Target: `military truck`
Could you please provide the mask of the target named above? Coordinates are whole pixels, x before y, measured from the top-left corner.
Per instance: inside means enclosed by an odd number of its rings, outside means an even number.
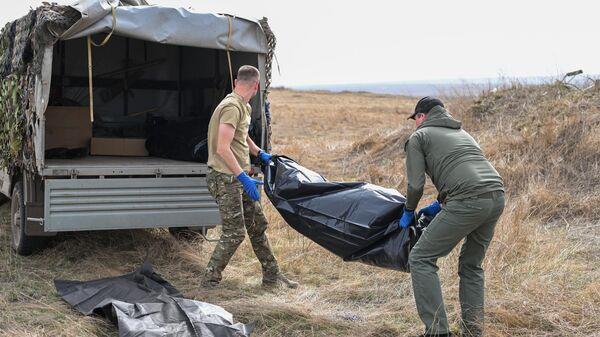
[[[46,238],[60,232],[165,227],[172,228],[210,228],[221,222],[217,206],[206,187],[206,130],[212,112],[221,99],[232,90],[232,83],[238,67],[245,64],[255,65],[261,72],[260,91],[250,103],[253,109],[250,136],[259,146],[267,147],[269,140],[266,105],[275,39],[265,18],[255,21],[227,15],[198,13],[187,9],[141,5],[139,0],[82,0],[68,6],[47,3],[4,27],[0,35],[0,166],[0,192],[10,199],[11,245],[18,254],[29,254],[42,247]]]

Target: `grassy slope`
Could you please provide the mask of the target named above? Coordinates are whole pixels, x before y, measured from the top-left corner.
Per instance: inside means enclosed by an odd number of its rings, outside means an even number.
[[[599,120],[600,94],[582,94],[546,87],[536,89],[516,88],[487,95],[478,102],[455,100],[449,104],[451,111],[465,122],[465,127],[478,139],[507,182],[509,201],[486,261],[488,296],[488,336],[590,336],[600,329],[597,319],[600,309],[599,237],[600,215],[592,206],[599,201],[600,151]],[[70,235],[56,240],[52,248],[32,257],[21,258],[9,251],[8,212],[5,204],[1,210],[3,221],[0,238],[0,336],[116,336],[116,329],[102,319],[78,315],[56,296],[52,282],[53,278],[88,279],[130,272],[148,252],[157,269],[187,296],[221,305],[232,312],[238,320],[259,322],[255,336],[390,336],[421,332],[421,327],[414,307],[408,275],[341,261],[301,236],[284,224],[271,205],[266,206],[271,243],[284,270],[303,284],[298,290],[270,293],[260,290],[260,268],[246,240],[226,271],[222,288],[206,291],[198,286],[199,277],[214,244],[176,241],[163,230],[143,230]],[[403,191],[405,187],[402,143],[413,127],[405,119],[415,100],[400,97],[359,94],[302,93],[290,91],[274,91],[272,95],[274,126],[274,151],[290,156],[333,179],[366,180]],[[449,318],[455,323],[458,317],[456,261],[458,255],[454,252],[439,263]],[[436,194],[430,185],[426,190],[427,200]]]

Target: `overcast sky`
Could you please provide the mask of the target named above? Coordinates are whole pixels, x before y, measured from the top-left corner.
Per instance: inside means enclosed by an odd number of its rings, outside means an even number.
[[[286,1],[282,0],[149,0],[150,3],[192,8],[199,12],[224,12],[251,18],[268,17],[278,40],[276,53],[281,67],[281,76],[274,72],[274,84],[287,86],[313,84],[386,82],[449,79],[465,79],[506,76],[511,77],[556,75],[581,68],[587,73],[600,74],[600,44],[598,40],[598,16],[600,12],[600,0],[514,0],[492,1],[460,0],[398,1],[371,0],[367,1],[321,0]],[[22,0],[4,2],[0,17],[3,23],[24,15],[30,6],[35,7],[42,2],[35,0]],[[71,0],[54,0],[67,5]]]

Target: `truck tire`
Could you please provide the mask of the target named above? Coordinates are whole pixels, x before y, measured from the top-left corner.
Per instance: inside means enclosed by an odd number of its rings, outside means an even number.
[[[168,229],[170,234],[174,236],[176,238],[180,240],[184,240],[187,241],[192,240],[199,237],[199,235],[197,231],[195,231],[189,227],[169,227]]]
[[[171,235],[180,240],[191,241],[199,238],[203,240],[206,239],[206,235],[209,229],[215,228],[213,227],[169,227],[168,229]]]
[[[45,242],[45,238],[41,237],[34,237],[26,235],[25,230],[27,219],[26,210],[24,200],[23,185],[21,181],[18,181],[13,188],[11,202],[11,247],[17,254],[25,256],[31,254],[37,250],[42,248]]]

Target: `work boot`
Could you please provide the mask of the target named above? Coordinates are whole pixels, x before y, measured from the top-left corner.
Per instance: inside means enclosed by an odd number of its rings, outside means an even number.
[[[201,280],[201,286],[205,288],[213,288],[219,285],[221,278],[212,268],[208,267],[207,267],[203,276]]]
[[[469,324],[463,321],[462,323],[461,321],[461,337],[481,337],[485,334],[483,334],[483,330],[481,326],[476,324]]]
[[[267,289],[272,289],[277,288],[282,285],[292,289],[299,287],[299,283],[291,280],[281,273],[279,273],[274,277],[263,277],[263,279],[262,286]]]
[[[415,337],[457,337],[457,336],[451,333],[447,333],[443,334],[423,334],[416,336],[412,336]]]
[[[200,284],[204,288],[214,288],[218,286],[219,285],[219,281],[203,277]]]

